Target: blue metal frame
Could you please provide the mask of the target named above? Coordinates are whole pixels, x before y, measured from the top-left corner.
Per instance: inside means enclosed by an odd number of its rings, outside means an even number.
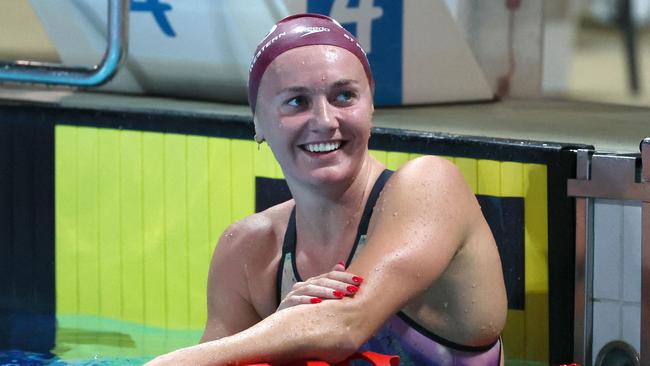
[[[108,7],[108,32],[109,36],[107,49],[100,63],[91,67],[72,67],[56,64],[27,61],[0,62],[0,82],[11,82],[89,87],[105,84],[113,78],[126,58],[128,47],[128,32],[129,0],[109,0]]]

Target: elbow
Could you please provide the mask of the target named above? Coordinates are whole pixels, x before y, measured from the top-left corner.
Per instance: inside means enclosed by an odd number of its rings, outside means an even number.
[[[326,345],[323,354],[318,358],[331,363],[337,364],[345,360],[358,351],[361,346],[366,342],[369,337],[364,326],[365,322],[362,315],[357,313],[355,308],[349,303],[345,304],[342,302],[337,305],[341,305],[342,309],[337,309],[338,316],[331,326],[327,327],[321,339],[327,339]]]
[[[325,344],[320,343],[323,347],[313,351],[317,352],[312,356],[319,360],[325,361],[332,364],[338,364],[346,360],[360,348],[361,344],[357,343],[354,336],[349,333],[342,331],[342,332],[322,334],[322,336],[328,338]]]
[[[354,337],[352,337],[348,334],[332,334],[330,338],[331,342],[326,349],[322,349],[322,354],[317,358],[332,364],[338,364],[344,361],[357,351],[361,347],[354,342]]]

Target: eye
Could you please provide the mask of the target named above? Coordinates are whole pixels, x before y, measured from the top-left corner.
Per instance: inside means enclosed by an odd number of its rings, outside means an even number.
[[[286,104],[290,106],[295,108],[299,108],[304,106],[307,104],[307,100],[308,99],[303,96],[297,96],[291,98],[287,100]]]
[[[354,92],[350,91],[343,91],[336,95],[335,101],[339,103],[348,103],[353,99],[354,99],[356,95]]]

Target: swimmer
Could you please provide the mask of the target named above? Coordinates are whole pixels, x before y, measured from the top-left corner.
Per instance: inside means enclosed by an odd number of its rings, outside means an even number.
[[[499,255],[492,235],[476,199],[457,168],[447,160],[435,157],[419,157],[392,173],[368,153],[368,142],[372,128],[374,82],[367,59],[354,37],[332,19],[321,15],[301,14],[281,19],[259,45],[250,68],[249,99],[254,116],[257,143],[268,143],[282,169],[294,198],[233,224],[223,233],[213,255],[208,282],[208,317],[201,343],[156,358],[147,365],[229,365],[262,362],[280,363],[301,359],[320,359],[334,363],[346,359],[352,352],[368,350],[401,356],[401,365],[498,365],[503,362],[500,335],[506,319],[507,301]]]

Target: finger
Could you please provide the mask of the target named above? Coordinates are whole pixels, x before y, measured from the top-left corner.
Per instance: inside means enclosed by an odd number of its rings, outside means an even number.
[[[309,284],[306,282],[295,282],[292,287],[292,291],[295,291],[301,289],[301,288],[306,286]]]
[[[316,296],[324,298],[341,298],[345,296],[350,296],[354,294],[358,291],[358,287],[347,283],[334,280],[327,278],[318,278],[309,281],[309,284],[293,291],[294,294]]]
[[[336,271],[331,271],[320,277],[325,277],[352,285],[359,286],[363,282],[363,278],[357,275],[348,272]]]
[[[289,308],[294,306],[301,305],[317,304],[322,302],[322,299],[318,297],[308,296],[287,296],[282,302],[276,311],[278,311]]]
[[[289,293],[287,296],[288,299],[291,296],[305,296],[318,297],[322,299],[339,299],[345,297],[347,294],[344,287],[333,288],[314,284],[309,284]]]
[[[332,271],[345,271],[345,263],[342,261],[338,263],[332,268]]]
[[[348,273],[342,272],[330,272],[331,276],[325,278],[319,279],[320,285],[330,287],[344,292],[346,296],[352,296],[359,291],[360,281],[354,281],[359,278],[354,275]]]

